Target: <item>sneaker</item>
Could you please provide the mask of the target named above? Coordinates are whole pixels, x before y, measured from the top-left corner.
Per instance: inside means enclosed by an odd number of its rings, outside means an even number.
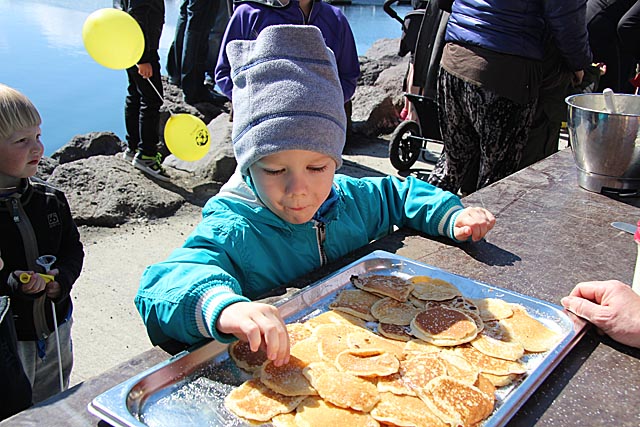
[[[162,154],[158,153],[154,156],[147,156],[142,154],[142,152],[138,152],[134,157],[132,162],[133,166],[150,176],[157,179],[165,182],[169,182],[170,178],[162,166],[161,161],[161,155]]]
[[[122,153],[122,158],[129,163],[132,163],[136,153],[135,151],[128,148],[123,152]]]

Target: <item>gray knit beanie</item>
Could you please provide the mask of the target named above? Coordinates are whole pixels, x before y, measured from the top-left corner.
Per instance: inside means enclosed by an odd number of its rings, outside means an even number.
[[[242,173],[246,175],[250,166],[264,156],[287,150],[309,150],[329,155],[335,160],[338,169],[342,164],[342,151],[344,147],[346,134],[346,120],[342,90],[338,76],[334,54],[325,44],[321,32],[317,27],[309,25],[278,25],[265,27],[255,40],[234,40],[227,45],[226,50],[230,65],[233,84],[233,104],[234,110],[232,138],[235,156]]]

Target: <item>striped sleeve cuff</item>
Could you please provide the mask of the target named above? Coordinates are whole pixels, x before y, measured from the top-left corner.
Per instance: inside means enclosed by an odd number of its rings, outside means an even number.
[[[250,302],[249,298],[236,294],[231,288],[224,286],[218,286],[207,291],[200,296],[195,308],[195,313],[196,325],[199,333],[206,337],[212,338],[223,343],[228,343],[234,341],[235,337],[231,334],[224,334],[217,331],[216,326],[217,320],[223,309],[237,302]]]
[[[461,242],[454,237],[454,227],[455,221],[459,214],[462,212],[463,208],[461,205],[457,204],[450,207],[444,214],[439,222],[437,231],[439,235],[448,237],[457,242]]]

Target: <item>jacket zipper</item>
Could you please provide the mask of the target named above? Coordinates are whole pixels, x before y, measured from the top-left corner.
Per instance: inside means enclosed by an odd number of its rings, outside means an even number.
[[[323,266],[327,263],[327,258],[326,253],[324,248],[324,244],[326,237],[326,225],[320,222],[316,222],[315,226],[319,253],[320,261],[320,265]]]

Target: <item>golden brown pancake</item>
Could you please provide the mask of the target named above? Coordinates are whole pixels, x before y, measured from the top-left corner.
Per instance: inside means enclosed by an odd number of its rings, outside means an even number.
[[[513,308],[513,316],[499,321],[517,341],[521,343],[525,350],[531,352],[543,352],[548,351],[556,345],[559,339],[559,334],[545,326],[544,324],[530,316],[525,309],[514,305]]]
[[[240,417],[256,421],[267,421],[277,414],[285,413],[293,411],[306,396],[294,396],[296,397],[285,396],[275,392],[261,383],[258,379],[251,379],[231,391],[224,401],[226,407],[234,414]]]
[[[471,385],[474,385],[477,381],[479,373],[479,369],[466,360],[466,359],[450,350],[444,350],[437,354],[445,363],[447,375]]]
[[[305,324],[312,330],[318,326],[324,324],[339,324],[351,326],[366,327],[366,321],[357,317],[348,314],[343,312],[333,311],[327,311],[305,321]]]
[[[229,345],[228,350],[229,354],[236,364],[239,367],[249,372],[253,373],[257,372],[268,359],[266,353],[261,349],[255,352],[252,352],[247,341],[237,341]]]
[[[424,300],[441,301],[450,299],[462,295],[462,294],[456,286],[451,283],[441,279],[436,279],[426,276],[413,276],[410,281],[414,284],[412,295],[419,299]]]
[[[371,306],[371,314],[378,322],[399,325],[409,325],[411,321],[420,310],[412,304],[408,302],[401,302],[389,297],[386,297],[378,301]]]
[[[427,301],[425,305],[425,309],[435,307],[439,304],[454,308],[459,310],[463,312],[473,319],[477,327],[478,333],[483,330],[484,326],[484,322],[479,314],[479,310],[471,300],[461,296],[459,296],[452,299],[443,301]]]
[[[417,391],[419,398],[424,401],[429,408],[443,421],[454,426],[473,426],[483,420],[490,415],[493,410],[494,404],[493,399],[476,387],[465,383],[449,376],[441,376],[434,379],[424,388]]]
[[[415,338],[405,343],[403,350],[403,354],[406,358],[416,353],[437,353],[441,351],[441,347],[432,344],[422,340]]]
[[[277,392],[286,396],[300,396],[315,395],[316,392],[301,371],[308,365],[294,356],[290,356],[289,362],[281,366],[277,366],[271,361],[266,362],[262,367],[260,373],[260,379],[264,385]]]
[[[287,413],[275,415],[271,420],[271,424],[272,423],[274,427],[297,427],[295,420],[295,412],[291,412]]]
[[[402,302],[406,301],[413,288],[413,283],[396,276],[378,275],[355,276],[355,275],[350,278],[352,284],[358,288],[375,294],[377,295],[390,297],[398,301]]]
[[[501,319],[510,317],[513,312],[510,304],[503,300],[495,298],[481,298],[477,299],[470,299],[478,308],[480,316],[483,321],[499,320]]]
[[[496,388],[490,379],[489,379],[483,374],[479,374],[476,383],[473,385],[486,394],[492,399],[493,399],[495,404],[495,396]]]
[[[291,347],[290,354],[303,361],[308,364],[308,363],[321,361],[322,359],[319,353],[318,341],[315,337],[311,337],[297,343]]]
[[[375,349],[390,353],[398,358],[398,359],[402,357],[404,344],[375,334],[365,329],[351,331],[347,336],[347,341],[349,348],[356,349]]]
[[[376,321],[371,312],[371,308],[376,302],[380,301],[381,297],[359,289],[347,289],[342,291],[337,295],[335,300],[329,305],[331,309],[347,313],[367,321]]]
[[[305,376],[323,399],[332,404],[344,408],[350,408],[358,411],[369,412],[376,404],[379,400],[379,394],[375,385],[370,382],[347,373],[335,370],[329,365],[323,362],[309,364],[303,371]]]
[[[460,344],[471,341],[476,337],[478,329],[475,321],[462,311],[454,308],[439,305],[435,307],[426,309],[417,314],[411,323],[411,331],[413,335],[423,340],[439,346],[451,346]]]
[[[381,335],[394,340],[406,342],[414,338],[410,331],[410,327],[391,324],[383,323],[379,323],[377,328],[377,332]]]
[[[397,426],[436,427],[446,427],[449,426],[438,419],[420,398],[409,396],[398,396],[391,393],[382,393],[380,401],[371,412],[371,416],[380,422],[387,423]]]
[[[298,407],[296,413],[296,426],[301,427],[338,426],[361,427],[379,427],[379,423],[368,414],[338,407],[319,398],[315,397],[307,397]]]
[[[468,345],[456,347],[454,351],[463,357],[473,365],[477,367],[482,373],[487,373],[497,375],[522,374],[526,372],[525,366],[520,362],[501,359],[489,356],[477,350],[473,347]]]
[[[388,392],[395,394],[400,395],[416,396],[416,394],[405,382],[402,378],[402,376],[398,373],[397,373],[383,377],[378,377],[376,385],[379,393]]]
[[[399,368],[399,360],[393,355],[380,350],[370,349],[349,349],[338,354],[335,363],[340,370],[349,374],[361,377],[373,377],[390,375],[397,372]]]
[[[492,357],[515,361],[521,358],[524,354],[524,347],[518,342],[511,342],[498,340],[488,335],[481,333],[472,341],[470,343],[474,348],[487,355]]]
[[[483,373],[479,374],[488,380],[496,387],[502,387],[510,385],[519,375],[515,374],[503,375],[495,375],[487,373]]]
[[[446,374],[446,366],[445,362],[441,360],[437,353],[416,354],[416,353],[405,359],[400,362],[399,372],[403,380],[409,387],[415,391],[426,386],[433,378]]]
[[[354,330],[343,325],[325,325],[321,325],[315,328],[312,336],[317,339],[318,345],[319,353],[323,360],[333,364],[338,354],[343,351],[349,348],[347,338],[348,334]]]
[[[304,323],[291,323],[286,325],[287,332],[289,337],[289,341],[290,347],[294,346],[296,343],[308,338],[312,335],[312,329]]]

